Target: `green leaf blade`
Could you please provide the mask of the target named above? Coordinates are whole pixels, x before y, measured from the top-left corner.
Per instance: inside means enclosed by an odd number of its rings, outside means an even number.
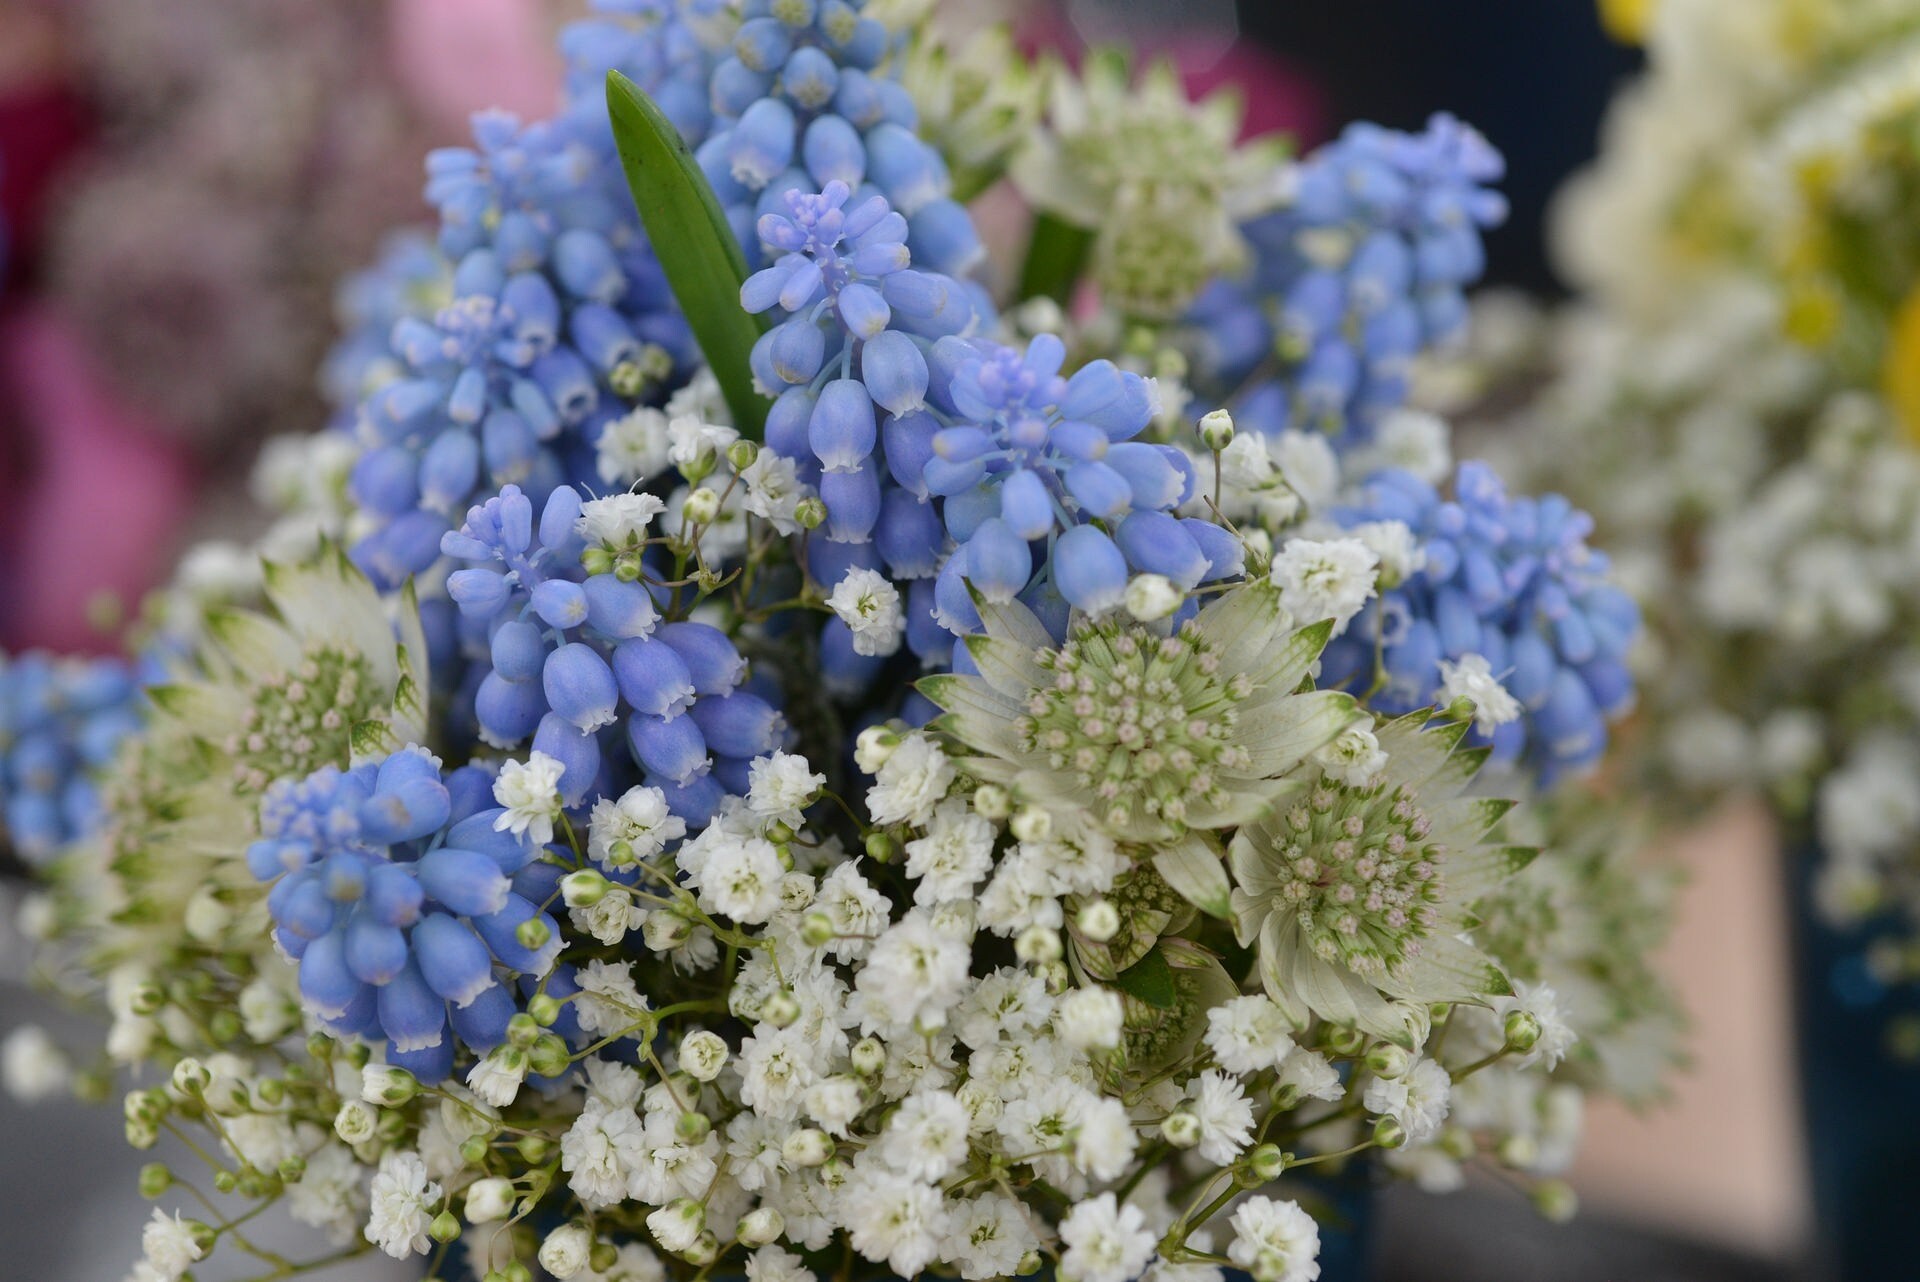
[[[741,434],[756,441],[762,437],[768,402],[754,388],[749,355],[762,331],[760,321],[742,308],[739,293],[747,275],[745,259],[713,191],[677,130],[633,81],[615,70],[607,73],[607,101],[617,149],[639,215],[665,275],[720,386]]]

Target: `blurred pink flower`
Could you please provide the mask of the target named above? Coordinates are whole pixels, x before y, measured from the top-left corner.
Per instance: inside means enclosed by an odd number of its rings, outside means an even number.
[[[547,116],[558,98],[560,71],[540,0],[392,0],[392,41],[396,75],[416,105],[438,131],[465,139],[469,115],[484,108],[502,108],[530,120]]]
[[[167,576],[191,502],[195,482],[184,449],[139,412],[112,399],[74,331],[43,308],[25,306],[0,323],[0,394],[8,416],[4,431],[20,438],[10,443],[8,511],[0,528],[0,644],[11,650],[39,647],[72,652],[110,652],[115,644],[89,621],[89,606],[108,592],[130,608]]]

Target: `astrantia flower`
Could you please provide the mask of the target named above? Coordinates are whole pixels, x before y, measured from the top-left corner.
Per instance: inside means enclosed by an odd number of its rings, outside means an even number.
[[[1356,717],[1351,698],[1330,692],[1295,693],[1329,633],[1324,623],[1288,632],[1277,592],[1257,583],[1228,591],[1169,636],[1118,618],[1076,621],[1063,644],[1056,644],[1033,614],[1018,604],[980,606],[987,634],[966,640],[979,675],[950,675],[923,680],[922,690],[948,714],[935,724],[971,753],[963,768],[1053,812],[1065,824],[1084,813],[1099,830],[1121,842],[1166,843],[1194,830],[1225,829],[1245,822],[1302,787],[1288,772]]]
[[[1095,232],[1093,276],[1107,302],[1127,314],[1164,319],[1179,315],[1208,280],[1242,266],[1248,252],[1237,225],[1276,207],[1288,188],[1281,147],[1273,138],[1237,145],[1241,111],[1236,96],[1220,92],[1199,103],[1190,103],[1171,64],[1158,63],[1136,81],[1126,56],[1110,48],[1087,57],[1079,75],[1056,74],[1045,128],[1035,132],[1010,169],[1017,186],[1034,206]]]
[[[1311,1014],[1404,1044],[1412,1041],[1406,1017],[1393,1003],[1480,1002],[1512,991],[1497,964],[1462,938],[1471,904],[1533,858],[1534,850],[1487,844],[1487,834],[1514,803],[1461,795],[1486,757],[1485,749],[1459,750],[1465,723],[1427,725],[1425,712],[1379,726],[1378,737],[1388,761],[1378,780],[1361,788],[1321,775],[1301,795],[1238,831],[1230,845],[1233,914],[1240,942],[1257,947],[1259,970],[1268,995],[1299,1025]]]

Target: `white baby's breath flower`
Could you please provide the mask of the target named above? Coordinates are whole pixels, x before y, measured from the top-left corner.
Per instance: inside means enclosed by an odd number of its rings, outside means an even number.
[[[965,1158],[968,1150],[969,1116],[955,1095],[944,1090],[923,1091],[908,1097],[889,1120],[879,1146],[881,1158],[910,1179],[939,1182]]]
[[[852,643],[856,654],[887,657],[898,650],[904,634],[905,617],[899,592],[886,577],[873,570],[857,566],[848,570],[827,600],[827,604],[852,633]]]
[[[442,1196],[441,1186],[431,1180],[418,1154],[394,1149],[383,1156],[371,1188],[371,1210],[364,1237],[393,1258],[402,1259],[428,1251],[431,1244],[426,1230]]]
[[[1271,579],[1280,590],[1282,606],[1295,618],[1306,622],[1333,618],[1335,635],[1339,635],[1374,594],[1378,557],[1373,550],[1356,538],[1328,540],[1293,539],[1284,544],[1272,559]]]
[[[71,1064],[44,1029],[36,1025],[24,1025],[9,1033],[0,1049],[0,1077],[8,1094],[19,1102],[31,1103],[45,1099],[66,1088],[72,1074]]]
[[[872,822],[882,825],[903,822],[924,825],[931,818],[935,806],[945,795],[955,776],[954,767],[944,752],[925,734],[913,733],[904,736],[878,769],[875,784],[868,792],[867,805]]]
[[[667,423],[668,457],[672,463],[683,470],[711,456],[724,453],[739,437],[738,431],[728,425],[704,421],[698,414],[686,413],[674,417]]]
[[[1124,1010],[1118,993],[1105,986],[1075,988],[1058,1002],[1054,1016],[1054,1030],[1069,1045],[1081,1050],[1111,1050],[1119,1045],[1123,1026]]]
[[[767,520],[783,535],[794,535],[801,529],[796,519],[797,504],[812,495],[812,488],[800,481],[796,462],[770,449],[762,449],[740,476],[746,487],[745,508],[749,513]]]
[[[856,1170],[837,1200],[855,1250],[870,1260],[885,1261],[898,1277],[915,1277],[938,1257],[939,1237],[945,1227],[945,1208],[939,1190],[924,1183],[902,1178],[892,1171],[878,1166]]]
[[[505,810],[494,821],[495,830],[528,835],[535,845],[545,845],[553,840],[553,826],[562,806],[558,785],[565,769],[564,762],[536,749],[525,762],[510,760],[503,763],[493,789],[494,798]]]
[[[685,821],[670,812],[665,795],[660,789],[647,786],[629,788],[618,800],[604,797],[595,802],[590,819],[588,854],[595,862],[608,867],[622,867],[651,859],[686,833]]]
[[[1060,1238],[1066,1249],[1061,1258],[1061,1275],[1065,1282],[1130,1282],[1142,1272],[1153,1255],[1155,1236],[1146,1226],[1145,1214],[1135,1205],[1119,1206],[1112,1192],[1076,1204],[1060,1224]]]
[[[1320,1247],[1318,1228],[1314,1220],[1295,1203],[1257,1195],[1245,1200],[1231,1216],[1235,1237],[1227,1252],[1229,1259],[1252,1274],[1257,1282],[1312,1282],[1321,1275],[1317,1259]]]
[[[1262,993],[1234,998],[1209,1010],[1205,1043],[1221,1066],[1230,1072],[1242,1074],[1260,1071],[1278,1065],[1293,1048],[1289,1026],[1282,1011]]]
[[[1568,1022],[1559,997],[1552,987],[1516,980],[1514,996],[1494,998],[1491,1003],[1494,1013],[1503,1019],[1517,1010],[1531,1017],[1539,1031],[1531,1048],[1513,1061],[1524,1068],[1539,1063],[1549,1070],[1556,1068],[1579,1037]]]
[[[594,1035],[613,1035],[630,1028],[649,1008],[648,999],[638,991],[629,963],[595,960],[579,968],[575,978],[581,994],[575,999],[574,1008],[583,1030]]]
[[[654,495],[643,493],[623,492],[585,502],[576,523],[576,531],[591,543],[603,543],[619,548],[645,538],[648,527],[654,518],[666,509],[664,502]]]
[[[667,416],[657,408],[641,407],[607,424],[597,443],[597,470],[601,481],[610,485],[628,485],[649,479],[664,470],[670,462]]]
[[[769,820],[780,820],[796,826],[803,811],[826,782],[826,775],[813,772],[806,757],[776,750],[770,755],[757,758],[749,764],[748,806],[758,815]]]
[[[1403,583],[1412,575],[1426,566],[1426,552],[1409,526],[1397,519],[1360,523],[1348,530],[1348,534],[1362,542],[1375,553],[1378,561],[1378,583],[1384,589],[1391,589]]]
[[[1422,1143],[1437,1134],[1450,1112],[1451,1081],[1445,1068],[1431,1059],[1422,1059],[1396,1079],[1375,1078],[1368,1083],[1363,1098],[1364,1107],[1375,1114],[1390,1117],[1403,1127],[1409,1144]]]
[[[1387,758],[1372,730],[1372,718],[1364,718],[1346,728],[1328,744],[1315,751],[1313,758],[1329,775],[1350,786],[1363,787],[1371,783],[1385,766]]]
[[[158,1278],[173,1282],[204,1255],[189,1224],[181,1220],[177,1213],[170,1217],[156,1206],[142,1233],[142,1247],[145,1262]]]
[[[515,1100],[529,1068],[527,1052],[509,1043],[495,1048],[482,1058],[468,1071],[466,1083],[480,1099],[495,1107],[505,1107]]]
[[[1278,1084],[1295,1090],[1300,1097],[1335,1102],[1345,1098],[1345,1089],[1338,1072],[1323,1054],[1313,1051],[1297,1049],[1286,1056],[1280,1067]]]
[[[1456,661],[1441,659],[1438,666],[1441,677],[1440,700],[1443,706],[1463,698],[1473,706],[1475,726],[1483,734],[1491,734],[1494,729],[1518,718],[1523,710],[1519,701],[1504,687],[1493,673],[1486,657],[1478,653],[1466,653]]]
[[[1197,1151],[1201,1158],[1218,1166],[1230,1166],[1252,1140],[1253,1112],[1251,1103],[1236,1079],[1216,1070],[1208,1070],[1189,1083],[1187,1111],[1199,1122],[1200,1138]]]
[[[916,880],[914,902],[924,905],[971,898],[978,881],[991,871],[995,833],[992,824],[977,813],[964,801],[956,798],[940,802],[926,829],[926,835],[906,843],[906,874]]]

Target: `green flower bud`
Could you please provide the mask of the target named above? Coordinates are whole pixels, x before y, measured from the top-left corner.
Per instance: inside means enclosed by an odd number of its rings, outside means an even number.
[[[710,487],[700,486],[689,493],[683,503],[683,514],[688,521],[696,525],[710,524],[719,517],[721,509],[720,495]],[[701,462],[706,466],[697,468],[703,477],[711,467],[711,461],[703,455]],[[683,466],[682,473],[687,475],[690,469]],[[689,474],[688,480],[699,479]]]
[[[1405,1049],[1391,1043],[1379,1043],[1368,1050],[1364,1062],[1368,1070],[1378,1077],[1385,1079],[1397,1079],[1403,1076],[1411,1066],[1411,1057]]]
[[[689,1111],[681,1113],[676,1122],[676,1136],[691,1145],[698,1145],[712,1132],[712,1123],[704,1113]]]
[[[530,1047],[541,1034],[542,1030],[537,1020],[528,1012],[518,1012],[510,1018],[507,1030],[508,1040],[511,1045],[525,1049]]]
[[[763,1004],[760,1017],[777,1029],[784,1029],[798,1019],[802,1012],[799,1002],[791,993],[785,990],[779,990],[769,995]]]
[[[561,1002],[549,994],[539,993],[528,1001],[526,1013],[540,1026],[549,1027],[558,1019],[562,1009]]]
[[[1380,1147],[1387,1149],[1395,1149],[1404,1145],[1407,1140],[1406,1132],[1399,1122],[1389,1117],[1381,1117],[1376,1121],[1373,1132],[1374,1142]]]
[[[783,1143],[782,1155],[787,1162],[796,1167],[813,1168],[821,1166],[834,1154],[834,1142],[822,1131],[815,1128],[802,1128],[791,1133]]]
[[[1016,1267],[1016,1275],[1023,1277],[1032,1276],[1040,1271],[1043,1263],[1042,1256],[1036,1251],[1027,1251],[1021,1258]]]
[[[1235,437],[1235,425],[1231,415],[1225,408],[1211,410],[1201,418],[1198,427],[1200,437],[1209,450],[1217,452],[1226,448]]]
[[[296,1183],[304,1177],[307,1169],[307,1159],[301,1154],[292,1154],[285,1158],[278,1164],[275,1174],[283,1183]]]
[[[469,1166],[478,1166],[484,1163],[492,1146],[484,1136],[470,1136],[459,1145],[459,1153],[464,1163]]]
[[[215,1190],[223,1194],[231,1194],[237,1189],[239,1182],[238,1176],[234,1172],[226,1170],[217,1171],[213,1178],[213,1183]]]
[[[144,1165],[140,1170],[138,1178],[138,1188],[142,1197],[152,1199],[159,1197],[173,1185],[173,1177],[170,1170],[164,1163],[152,1162]]]
[[[741,437],[728,447],[726,459],[735,472],[743,472],[752,466],[758,457],[759,447],[755,442]]]
[[[547,943],[551,937],[551,929],[541,917],[531,917],[519,924],[515,931],[515,938],[521,946],[531,951],[537,951]]]
[[[220,1009],[213,1012],[208,1018],[208,1032],[215,1042],[221,1045],[227,1045],[239,1041],[243,1030],[241,1019],[233,1010]]]
[[[837,931],[832,919],[824,912],[816,910],[806,913],[802,918],[800,935],[802,942],[811,948],[822,948],[835,938]]]
[[[1063,957],[1064,948],[1058,932],[1050,928],[1036,924],[1024,928],[1016,938],[1016,957],[1029,965],[1050,963]]]
[[[810,531],[818,529],[826,521],[827,511],[824,502],[817,497],[811,495],[800,500],[796,505],[794,517],[796,523],[804,530]]]
[[[428,1235],[434,1241],[443,1245],[453,1242],[461,1235],[461,1225],[459,1219],[449,1211],[442,1210],[431,1221],[428,1228]]]
[[[528,1163],[538,1165],[544,1162],[553,1150],[554,1143],[540,1134],[529,1134],[519,1138],[515,1145],[516,1152]]]
[[[1572,1219],[1578,1212],[1579,1202],[1577,1194],[1564,1180],[1552,1179],[1537,1184],[1532,1192],[1532,1200],[1538,1212],[1549,1221],[1555,1223],[1564,1223]]]
[[[584,550],[581,557],[581,565],[590,576],[613,572],[615,556],[606,546],[590,546]]]
[[[1162,1137],[1174,1147],[1182,1149],[1191,1148],[1198,1144],[1202,1137],[1202,1127],[1197,1117],[1188,1111],[1179,1110],[1167,1115],[1161,1126]]]
[[[644,572],[644,563],[636,556],[622,554],[614,564],[613,572],[617,580],[626,583],[638,582]]]
[[[718,1256],[719,1246],[716,1235],[710,1230],[703,1230],[692,1246],[682,1253],[682,1258],[697,1266],[702,1267],[712,1263]]]
[[[552,1078],[564,1075],[571,1063],[570,1049],[562,1038],[549,1032],[538,1036],[528,1051],[531,1070],[537,1075]]]
[[[135,1015],[150,1016],[159,1012],[168,1002],[163,988],[151,982],[141,984],[134,990],[129,999],[129,1007]]]
[[[1539,1145],[1535,1137],[1523,1133],[1507,1135],[1498,1144],[1496,1154],[1504,1165],[1517,1169],[1529,1169],[1539,1160]]]
[[[178,1061],[174,1067],[172,1077],[173,1088],[185,1096],[192,1097],[201,1095],[211,1083],[212,1074],[197,1058],[187,1057]]]
[[[1251,1150],[1243,1160],[1248,1169],[1263,1183],[1271,1182],[1279,1177],[1289,1163],[1288,1155],[1275,1143],[1262,1143]]]
[[[877,862],[885,864],[892,861],[898,852],[899,844],[889,833],[875,830],[867,835],[864,845],[867,856]]]
[[[973,791],[972,802],[974,812],[993,822],[1005,821],[1012,813],[1013,805],[1011,797],[1002,786],[990,783],[981,785]]]
[[[1015,838],[1021,841],[1038,841],[1050,836],[1053,826],[1050,813],[1038,807],[1026,807],[1014,814],[1011,819],[1010,828]]]
[[[569,908],[590,908],[602,900],[609,891],[610,884],[602,874],[592,869],[582,869],[567,874],[561,881],[562,898]]]
[[[1508,1013],[1504,1022],[1505,1050],[1518,1054],[1528,1053],[1535,1047],[1541,1035],[1541,1029],[1537,1018],[1527,1011],[1517,1009]]]
[[[1095,943],[1105,943],[1113,939],[1118,933],[1122,923],[1118,910],[1109,900],[1102,898],[1087,903],[1077,912],[1075,924],[1079,933]]]

